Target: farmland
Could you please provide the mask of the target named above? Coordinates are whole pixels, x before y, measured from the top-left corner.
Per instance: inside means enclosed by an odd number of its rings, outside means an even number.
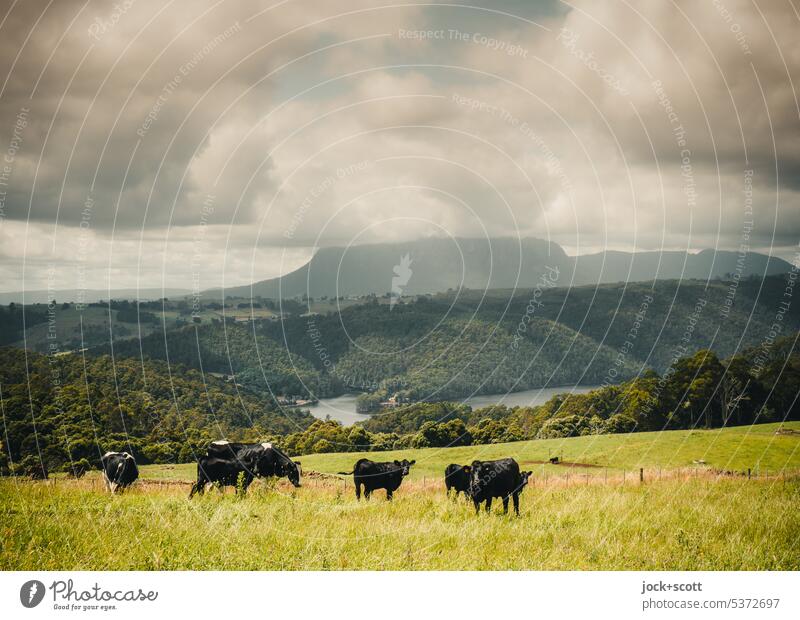
[[[351,469],[357,453],[301,456],[306,475],[303,488],[293,489],[284,482],[256,482],[246,498],[212,492],[188,502],[186,497],[193,464],[142,466],[142,478],[128,493],[113,497],[104,493],[96,472],[78,480],[57,479],[45,482],[0,480],[0,569],[332,569],[800,569],[800,515],[796,509],[800,500],[800,424],[796,424],[768,425],[712,431],[679,431],[524,442],[466,448],[414,450],[383,454],[415,458],[418,463],[390,504],[379,493],[369,502],[354,500],[352,485],[332,472]],[[470,504],[446,499],[440,476],[445,463],[512,455],[534,472],[532,483],[522,495],[522,517],[505,516],[497,511],[476,517]],[[566,465],[540,464],[550,455],[558,455]],[[638,468],[644,468],[645,483],[639,483]],[[753,479],[738,473],[750,467]]]

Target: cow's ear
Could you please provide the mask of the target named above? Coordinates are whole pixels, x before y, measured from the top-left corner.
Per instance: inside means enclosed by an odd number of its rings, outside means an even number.
[[[411,460],[409,463],[409,465],[414,465],[416,462],[416,460]]]
[[[295,465],[300,466],[301,464],[301,462],[299,461],[293,461]]]
[[[463,471],[468,474],[471,472],[471,467],[468,465],[466,465],[462,467]]]
[[[394,460],[394,464],[400,466],[401,464],[399,460]]]
[[[526,476],[530,477],[533,473],[532,471],[529,471],[525,472]]]

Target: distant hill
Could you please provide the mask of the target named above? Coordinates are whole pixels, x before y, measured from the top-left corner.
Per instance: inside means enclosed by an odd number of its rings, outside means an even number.
[[[6,305],[12,303],[19,304],[23,303],[28,304],[47,303],[53,298],[60,303],[65,302],[76,303],[80,300],[83,304],[94,303],[111,299],[121,300],[125,299],[145,301],[157,300],[166,297],[180,297],[191,294],[191,290],[171,288],[166,289],[158,288],[141,288],[143,289],[85,290],[80,292],[75,289],[62,289],[53,291],[43,290],[31,290],[11,292],[0,292],[0,305]]]
[[[405,295],[445,292],[450,289],[534,288],[548,268],[559,271],[557,286],[576,286],[589,284],[674,279],[715,279],[734,273],[741,277],[772,275],[788,272],[792,265],[781,259],[751,252],[740,260],[738,252],[707,250],[696,253],[677,251],[635,253],[611,251],[571,257],[556,243],[534,238],[458,239],[435,239],[347,247],[321,248],[306,265],[284,276],[224,290],[226,296],[246,297],[289,298],[306,294],[314,298],[340,296],[395,293]],[[221,289],[204,292],[206,299],[222,295]],[[402,260],[407,256],[411,262],[405,270]]]
[[[786,281],[786,275],[743,279],[734,287],[732,281],[662,280],[646,283],[617,283],[567,288],[470,290],[438,294],[393,306],[376,300],[347,307],[340,312],[314,315],[293,314],[281,320],[263,320],[243,326],[229,322],[187,327],[114,344],[114,355],[125,357],[145,356],[236,376],[238,382],[256,393],[330,396],[349,391],[368,391],[378,402],[393,393],[414,400],[439,400],[557,385],[616,383],[649,368],[663,373],[679,358],[708,347],[724,358],[768,340],[779,311],[783,335],[800,330],[800,306],[781,310]],[[110,354],[108,346],[95,351]]]

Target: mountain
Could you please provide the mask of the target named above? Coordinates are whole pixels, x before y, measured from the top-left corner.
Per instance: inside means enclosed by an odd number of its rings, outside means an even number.
[[[543,275],[549,275],[559,287],[604,283],[674,279],[713,279],[736,273],[740,277],[771,275],[788,272],[792,266],[782,259],[752,252],[741,258],[736,251],[704,250],[698,253],[678,251],[652,252],[626,252],[610,251],[571,257],[556,243],[535,238],[455,239],[432,238],[407,242],[324,248],[318,250],[306,265],[284,276],[224,290],[224,296],[246,297],[287,298],[305,295],[316,298],[323,297],[394,293],[404,295],[445,292],[450,289],[529,288],[537,286]],[[206,291],[203,297],[210,298],[223,294],[221,290]]]

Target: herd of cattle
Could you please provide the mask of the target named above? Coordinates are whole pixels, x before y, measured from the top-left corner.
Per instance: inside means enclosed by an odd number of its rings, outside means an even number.
[[[203,494],[208,484],[236,487],[237,491],[244,493],[256,477],[286,477],[296,487],[300,487],[301,463],[293,460],[271,443],[236,443],[225,441],[215,441],[208,446],[206,454],[198,459],[197,478],[189,494],[190,499],[197,493]],[[473,461],[471,465],[450,464],[444,471],[445,483],[448,497],[453,490],[456,497],[462,492],[473,501],[477,513],[482,505],[489,513],[493,498],[502,498],[504,513],[508,511],[509,498],[513,500],[514,512],[519,515],[519,495],[527,484],[532,471],[521,471],[513,457],[493,461]],[[337,473],[354,476],[356,498],[360,499],[363,488],[364,498],[369,499],[373,491],[384,488],[390,501],[415,462],[404,459],[387,462],[376,462],[363,458],[356,462],[352,471]],[[138,478],[138,469],[134,457],[126,452],[108,452],[101,458],[101,466],[106,487],[113,493],[128,487]]]

